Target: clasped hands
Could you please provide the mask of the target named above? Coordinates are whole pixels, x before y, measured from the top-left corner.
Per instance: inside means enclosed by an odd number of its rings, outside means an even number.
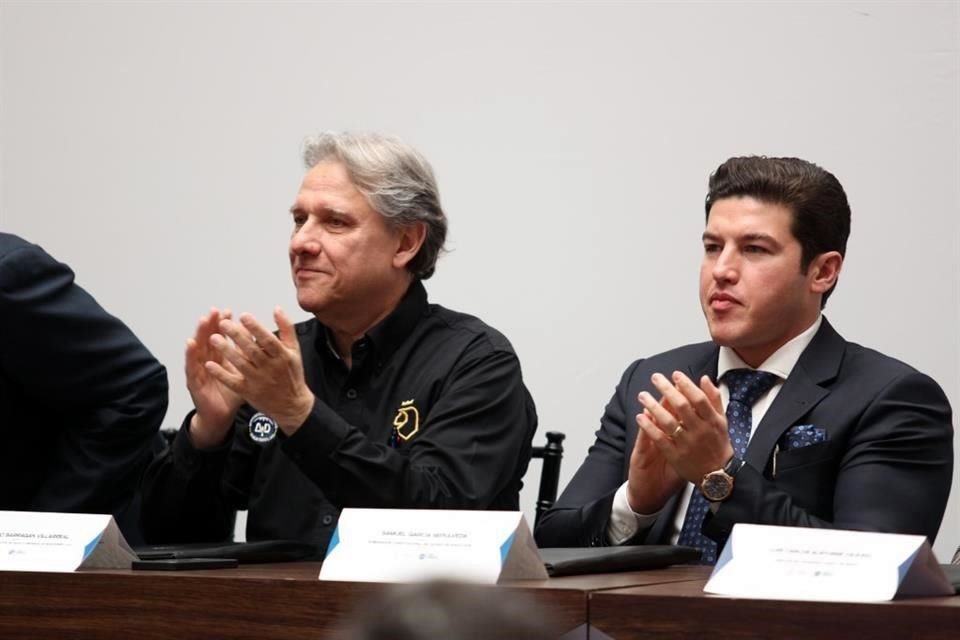
[[[638,399],[644,410],[635,416],[639,430],[631,456],[628,478],[627,494],[631,509],[636,513],[653,514],[660,510],[671,496],[683,489],[687,482],[698,483],[705,474],[720,468],[733,456],[733,452],[719,390],[707,376],[701,377],[699,386],[681,372],[673,372],[671,379],[659,373],[653,375],[650,382],[661,395],[659,402],[648,391],[639,392]]]
[[[242,313],[235,322],[229,310],[221,311],[215,308],[200,318],[195,335],[187,343],[185,360],[187,385],[196,410],[190,426],[191,437],[198,448],[208,448],[222,443],[228,434],[237,411],[244,401],[276,420],[280,429],[289,435],[305,421],[313,407],[314,396],[305,382],[301,353],[294,326],[278,306],[273,313],[278,330],[276,336],[248,313]]]

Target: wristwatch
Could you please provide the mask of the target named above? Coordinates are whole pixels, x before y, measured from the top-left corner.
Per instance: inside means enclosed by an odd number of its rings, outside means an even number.
[[[733,456],[722,468],[705,474],[701,480],[699,488],[705,499],[710,502],[718,502],[727,499],[733,491],[734,483],[734,478],[745,463],[742,459]]]

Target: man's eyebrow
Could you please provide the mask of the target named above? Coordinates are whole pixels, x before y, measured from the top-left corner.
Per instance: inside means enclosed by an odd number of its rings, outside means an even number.
[[[759,232],[755,232],[753,233],[747,233],[735,238],[737,242],[766,242],[778,246],[781,245],[774,237],[768,234]],[[702,235],[702,240],[705,241],[722,242],[722,238],[718,235],[708,231],[705,231]]]
[[[341,215],[342,216],[349,216],[351,215],[349,211],[326,206],[320,207],[314,210],[317,213]],[[297,204],[293,204],[288,211],[292,214],[310,214],[309,210]]]
[[[745,234],[738,239],[742,242],[765,242],[777,246],[781,245],[774,237],[768,234],[759,232],[757,233],[749,233]]]

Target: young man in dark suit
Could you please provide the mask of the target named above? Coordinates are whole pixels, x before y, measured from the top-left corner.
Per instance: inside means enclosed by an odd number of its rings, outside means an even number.
[[[135,492],[169,401],[166,371],[125,324],[105,311],[85,290],[76,284],[72,270],[39,247],[16,236],[0,232],[0,413],[4,417],[0,450],[0,510],[112,513],[131,544],[140,542],[139,517],[132,508]]]
[[[553,509],[544,516],[535,534],[540,546],[583,546],[681,543],[701,548],[705,563],[713,563],[736,522],[922,534],[935,539],[950,491],[953,461],[951,408],[935,381],[903,363],[843,339],[820,313],[841,272],[850,225],[850,209],[843,188],[833,175],[814,164],[793,158],[745,157],[726,160],[709,179],[699,297],[713,342],[685,346],[631,364],[602,416],[601,427],[585,461]]]

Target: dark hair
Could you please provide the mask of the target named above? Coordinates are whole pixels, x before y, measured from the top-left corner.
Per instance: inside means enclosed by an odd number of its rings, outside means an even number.
[[[718,167],[710,177],[705,206],[707,220],[714,202],[724,198],[749,196],[766,203],[784,206],[792,213],[791,231],[802,247],[801,271],[805,273],[814,259],[820,254],[830,251],[838,251],[843,257],[850,231],[851,212],[843,187],[834,175],[815,164],[796,158],[773,158],[761,156],[732,157]],[[833,291],[834,285],[822,298],[821,308]]]

